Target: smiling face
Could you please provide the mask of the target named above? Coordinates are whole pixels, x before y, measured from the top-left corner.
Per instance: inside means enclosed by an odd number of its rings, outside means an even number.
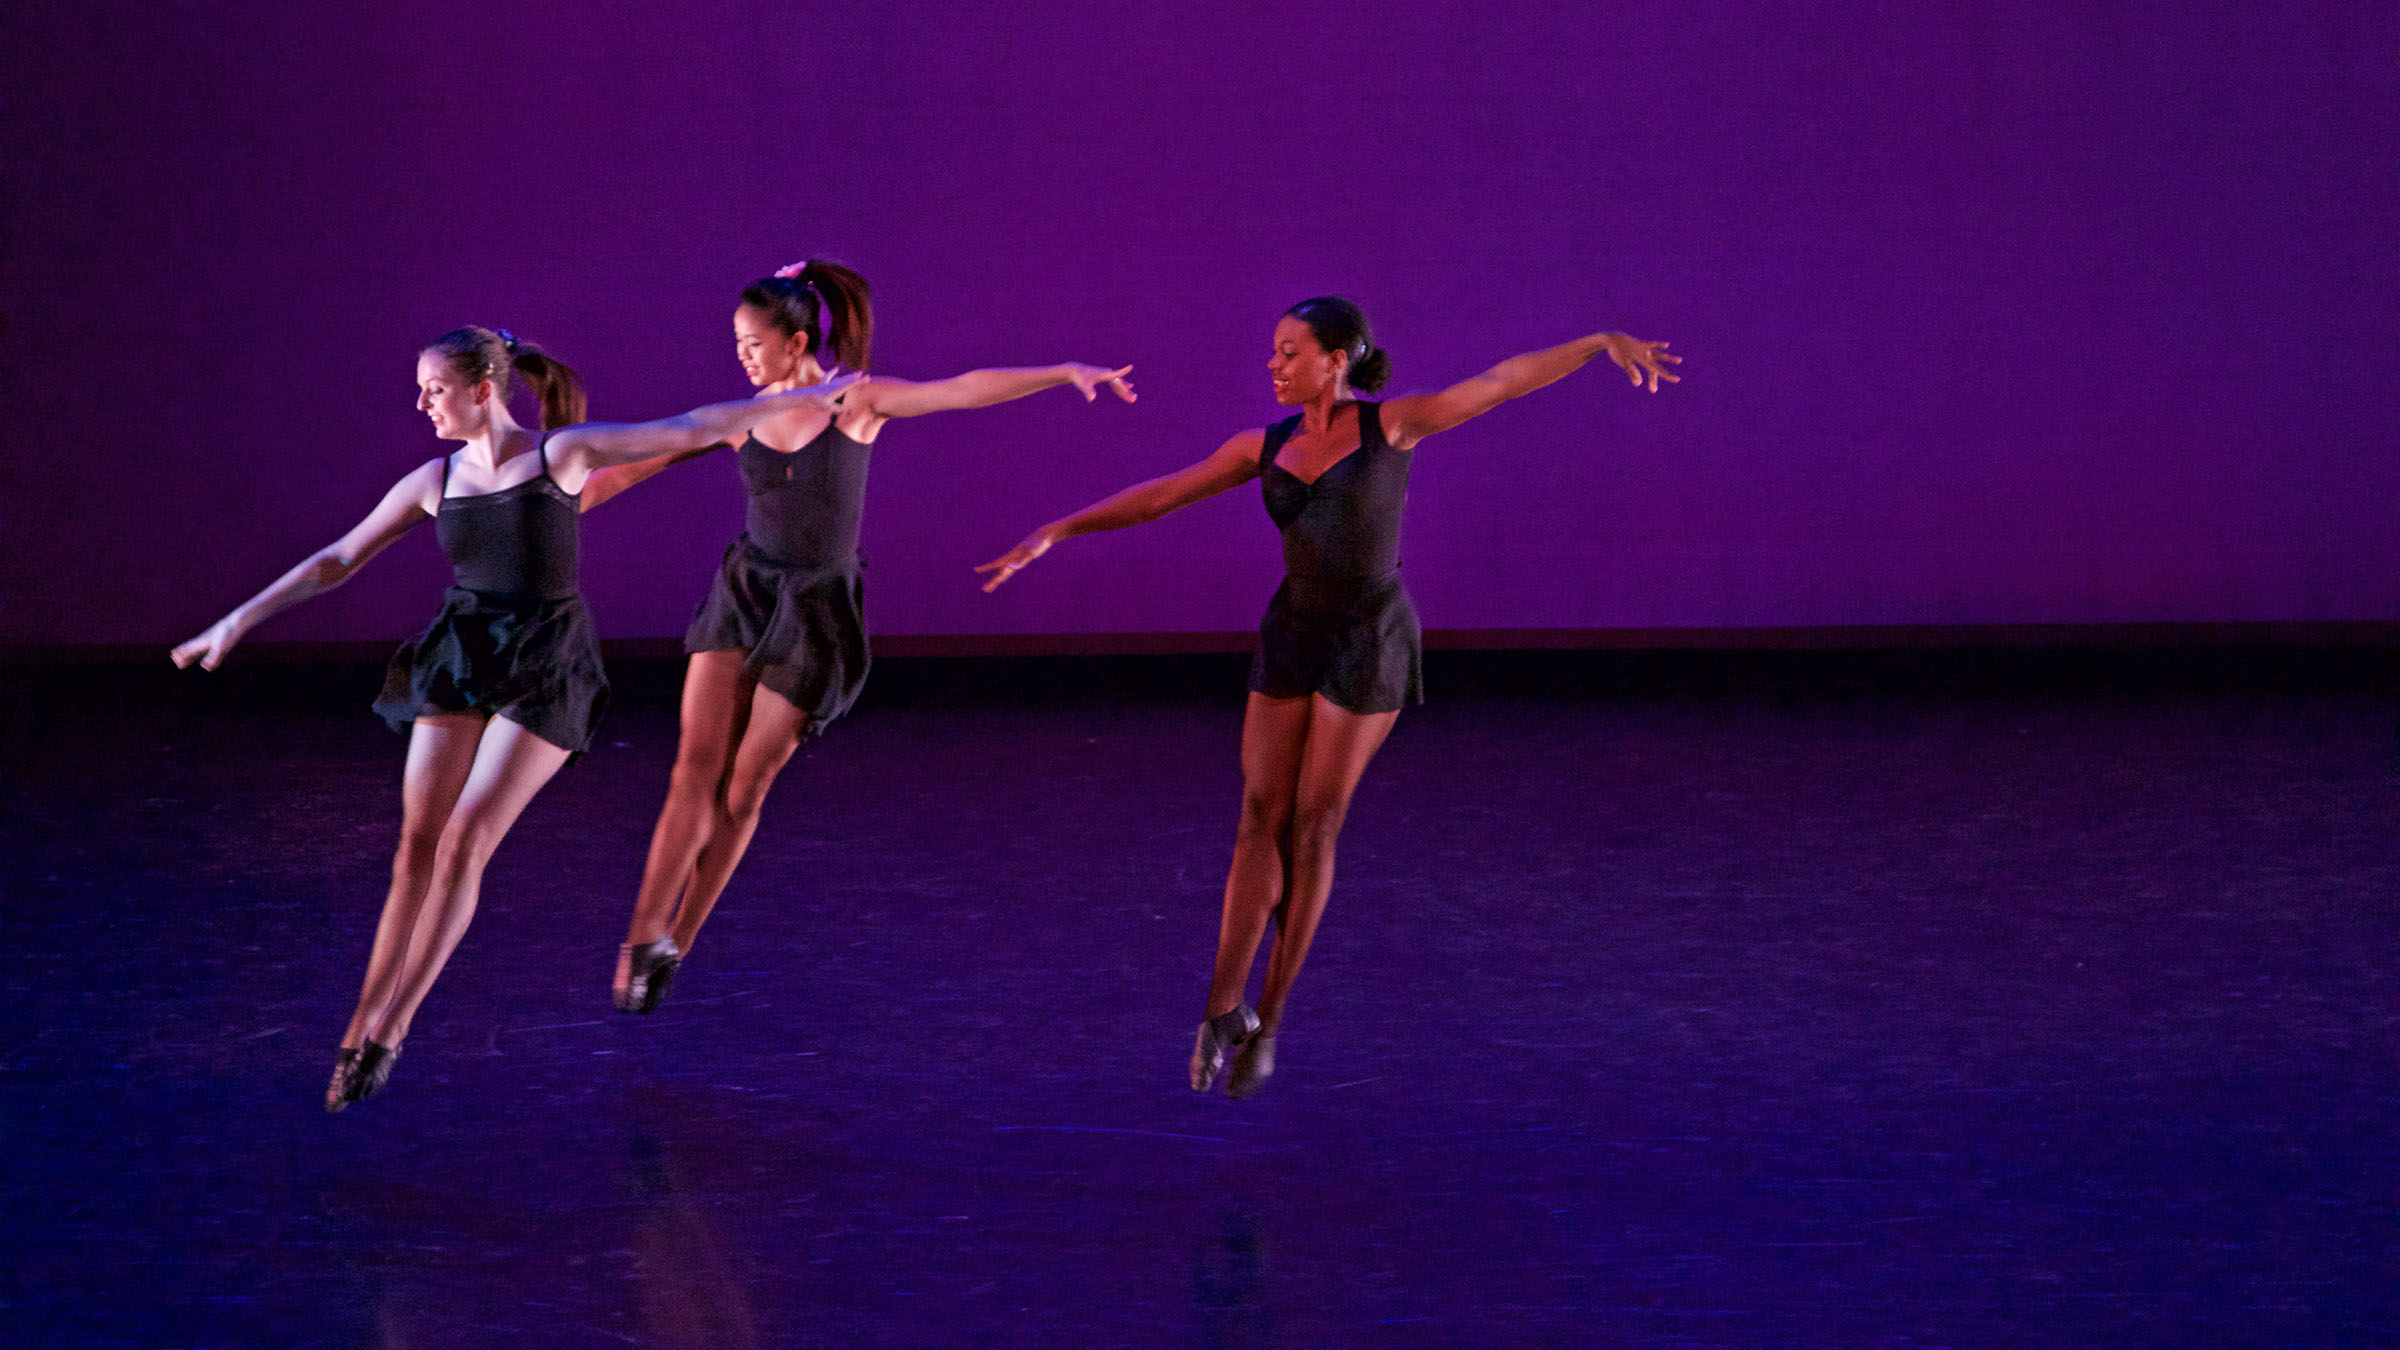
[[[807,349],[806,336],[785,333],[764,311],[748,304],[737,307],[734,318],[737,358],[754,386],[762,387],[796,379],[800,362]]]
[[[1268,367],[1277,402],[1287,406],[1307,403],[1336,388],[1348,368],[1347,353],[1328,353],[1306,322],[1288,315],[1279,320],[1273,335],[1273,348]]]
[[[452,363],[436,351],[421,352],[417,368],[418,408],[428,416],[438,438],[466,441],[484,429],[487,422],[492,385],[489,380],[469,381],[462,378]]]

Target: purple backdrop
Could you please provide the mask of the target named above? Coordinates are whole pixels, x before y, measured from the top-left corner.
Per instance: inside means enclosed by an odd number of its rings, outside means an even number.
[[[1253,489],[1139,531],[1075,541],[989,599],[967,571],[1043,520],[1272,418],[1262,361],[1274,316],[1301,295],[1340,289],[1367,304],[1408,392],[1600,326],[1673,339],[1689,380],[1653,399],[1596,370],[1431,443],[1416,467],[1405,555],[1428,627],[1481,629],[2386,618],[2400,589],[2396,224],[2400,9],[2332,0],[2275,6],[2035,0],[1788,6],[1763,0],[1641,12],[1434,3],[1070,7],[1033,19],[958,0],[787,13],[763,4],[314,6],[105,1],[16,12],[6,27],[5,478],[0,642],[167,642],[187,635],[358,518],[395,477],[437,451],[410,399],[415,346],[459,321],[510,325],[582,367],[599,417],[640,418],[747,391],[730,354],[729,311],[742,281],[812,251],[850,260],[879,286],[879,370],[909,377],[1067,358],[1134,362],[1142,403],[1085,407],[1067,393],[889,427],[879,447],[866,529],[875,628],[886,635],[1241,630],[1256,622],[1278,555]],[[611,637],[677,634],[740,514],[734,469],[722,459],[681,468],[588,518],[586,588]],[[258,640],[393,638],[423,622],[444,572],[425,530],[343,589],[262,629]]]

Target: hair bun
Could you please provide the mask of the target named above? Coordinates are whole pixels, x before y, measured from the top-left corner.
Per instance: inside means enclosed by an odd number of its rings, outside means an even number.
[[[1370,342],[1360,357],[1353,363],[1348,377],[1350,385],[1361,392],[1373,393],[1382,389],[1389,382],[1392,368],[1391,358],[1386,351]]]

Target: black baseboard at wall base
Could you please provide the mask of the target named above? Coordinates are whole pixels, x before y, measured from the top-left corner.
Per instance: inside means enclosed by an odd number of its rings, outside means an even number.
[[[2400,625],[2066,626],[2040,629],[1838,630],[1748,630],[1701,643],[1697,629],[1641,645],[1620,631],[1607,641],[1568,645],[1558,633],[1523,635],[1513,647],[1486,633],[1429,634],[1425,662],[1426,693],[1435,700],[1492,696],[1623,697],[1729,694],[1861,696],[1988,692],[2125,693],[2232,690],[2400,694]],[[1170,634],[1039,640],[881,638],[861,713],[881,703],[1086,698],[1241,698],[1249,661],[1247,636]],[[88,708],[114,697],[160,699],[181,704],[344,705],[372,698],[389,644],[247,644],[218,672],[177,671],[152,647],[19,647],[0,649],[0,693],[13,720],[54,702]],[[672,641],[632,640],[607,643],[610,674],[621,703],[674,702],[682,678],[683,654]]]
[[[1861,697],[1983,693],[2146,694],[2229,691],[2387,694],[2400,691],[2400,652],[2391,648],[2278,646],[1827,649],[1460,650],[1428,647],[1423,677],[1429,700],[1484,697],[1645,698],[1685,695],[1741,695]],[[1172,655],[879,657],[862,708],[877,700],[1065,698],[1094,695],[1241,699],[1250,662],[1248,652]],[[680,678],[680,664],[660,663],[671,680]]]
[[[2400,649],[2400,621],[2295,621],[1796,626],[1739,628],[1429,629],[1423,643],[1428,652],[1749,652],[2074,651],[2260,649],[2320,650]],[[1168,656],[1248,653],[1255,632],[1246,630],[1024,634],[874,634],[878,658]],[[81,644],[0,642],[0,666],[164,664],[165,644]],[[302,642],[249,641],[237,659],[247,664],[381,661],[398,640]],[[682,660],[679,637],[605,639],[603,646],[610,659]]]

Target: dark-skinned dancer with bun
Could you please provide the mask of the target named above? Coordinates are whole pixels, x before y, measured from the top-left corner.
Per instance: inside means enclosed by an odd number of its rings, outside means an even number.
[[[1608,331],[1518,356],[1438,392],[1375,402],[1358,397],[1384,388],[1392,366],[1355,302],[1327,295],[1293,305],[1274,327],[1268,371],[1277,403],[1298,411],[1273,426],[1240,432],[1196,465],[1131,487],[1036,531],[1007,553],[980,568],[993,590],[1066,538],[1140,524],[1258,478],[1269,517],[1282,533],[1287,574],[1262,619],[1241,740],[1243,794],[1221,916],[1214,972],[1189,1064],[1192,1090],[1206,1092],[1223,1076],[1228,1095],[1245,1097],[1271,1076],[1286,1004],[1331,892],[1336,843],[1358,781],[1405,705],[1422,701],[1418,617],[1399,576],[1399,527],[1412,453],[1423,440],[1548,385],[1603,355],[1649,391],[1676,380],[1666,345]],[[1275,932],[1256,1008],[1243,1000],[1257,951],[1271,925]]]

